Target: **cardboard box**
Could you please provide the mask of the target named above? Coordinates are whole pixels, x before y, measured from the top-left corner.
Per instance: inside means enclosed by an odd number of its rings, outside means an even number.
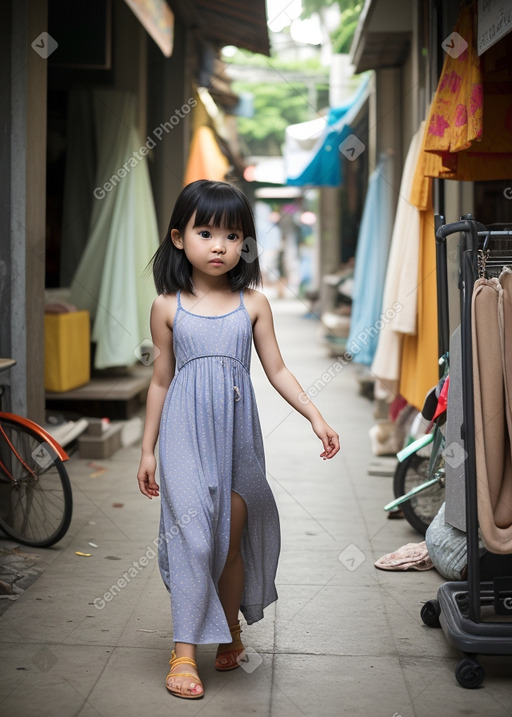
[[[88,311],[77,311],[67,313],[53,314],[49,313],[45,314],[45,390],[55,392],[65,392],[90,382],[90,319]]]

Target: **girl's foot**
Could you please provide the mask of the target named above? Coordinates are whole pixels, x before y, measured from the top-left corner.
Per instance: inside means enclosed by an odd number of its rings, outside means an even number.
[[[196,662],[190,657],[177,657],[173,649],[170,663],[171,669],[166,678],[166,687],[174,696],[190,699],[197,699],[204,696],[204,689],[201,681],[198,675]]]
[[[239,623],[229,627],[233,639],[231,643],[219,645],[217,652],[215,664],[215,668],[220,671],[225,671],[232,670],[240,666],[240,662],[246,660],[245,655],[245,649],[240,637],[241,629]]]

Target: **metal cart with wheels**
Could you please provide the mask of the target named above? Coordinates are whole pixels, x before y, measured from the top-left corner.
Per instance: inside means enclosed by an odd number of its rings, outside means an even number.
[[[497,275],[503,266],[512,264],[512,230],[483,226],[468,215],[457,222],[444,225],[438,217],[436,235],[440,351],[445,351],[448,343],[448,291],[446,237],[460,232],[459,255],[459,283],[461,306],[462,372],[463,421],[461,431],[467,455],[464,466],[465,478],[465,501],[468,569],[466,581],[444,583],[438,590],[437,598],[423,604],[421,615],[423,623],[431,627],[441,626],[449,644],[465,654],[457,666],[455,672],[456,679],[464,688],[477,688],[482,684],[485,674],[476,655],[512,655],[512,556],[507,556],[501,565],[501,574],[483,577],[480,564],[475,445],[471,307],[473,289],[482,257],[486,259],[486,276]]]

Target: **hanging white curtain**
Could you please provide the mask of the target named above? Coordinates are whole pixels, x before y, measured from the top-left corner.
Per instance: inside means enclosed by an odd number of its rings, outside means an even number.
[[[97,90],[92,93],[97,154],[96,184],[87,244],[71,285],[71,301],[79,308],[89,310],[92,320],[92,340],[97,343],[94,364],[96,368],[133,365],[137,360],[137,347],[149,337],[149,314],[155,291],[151,274],[144,270],[158,246],[158,232],[152,192],[144,150],[135,123],[135,97],[126,91],[112,90]]]

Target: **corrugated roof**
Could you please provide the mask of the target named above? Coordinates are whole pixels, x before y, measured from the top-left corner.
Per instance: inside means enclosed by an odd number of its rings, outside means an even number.
[[[234,0],[187,0],[168,0],[171,7],[184,21],[186,25],[197,28],[205,38],[220,45],[231,45],[269,56],[270,52],[270,46],[268,33],[265,0],[252,0],[252,2],[242,2]]]

